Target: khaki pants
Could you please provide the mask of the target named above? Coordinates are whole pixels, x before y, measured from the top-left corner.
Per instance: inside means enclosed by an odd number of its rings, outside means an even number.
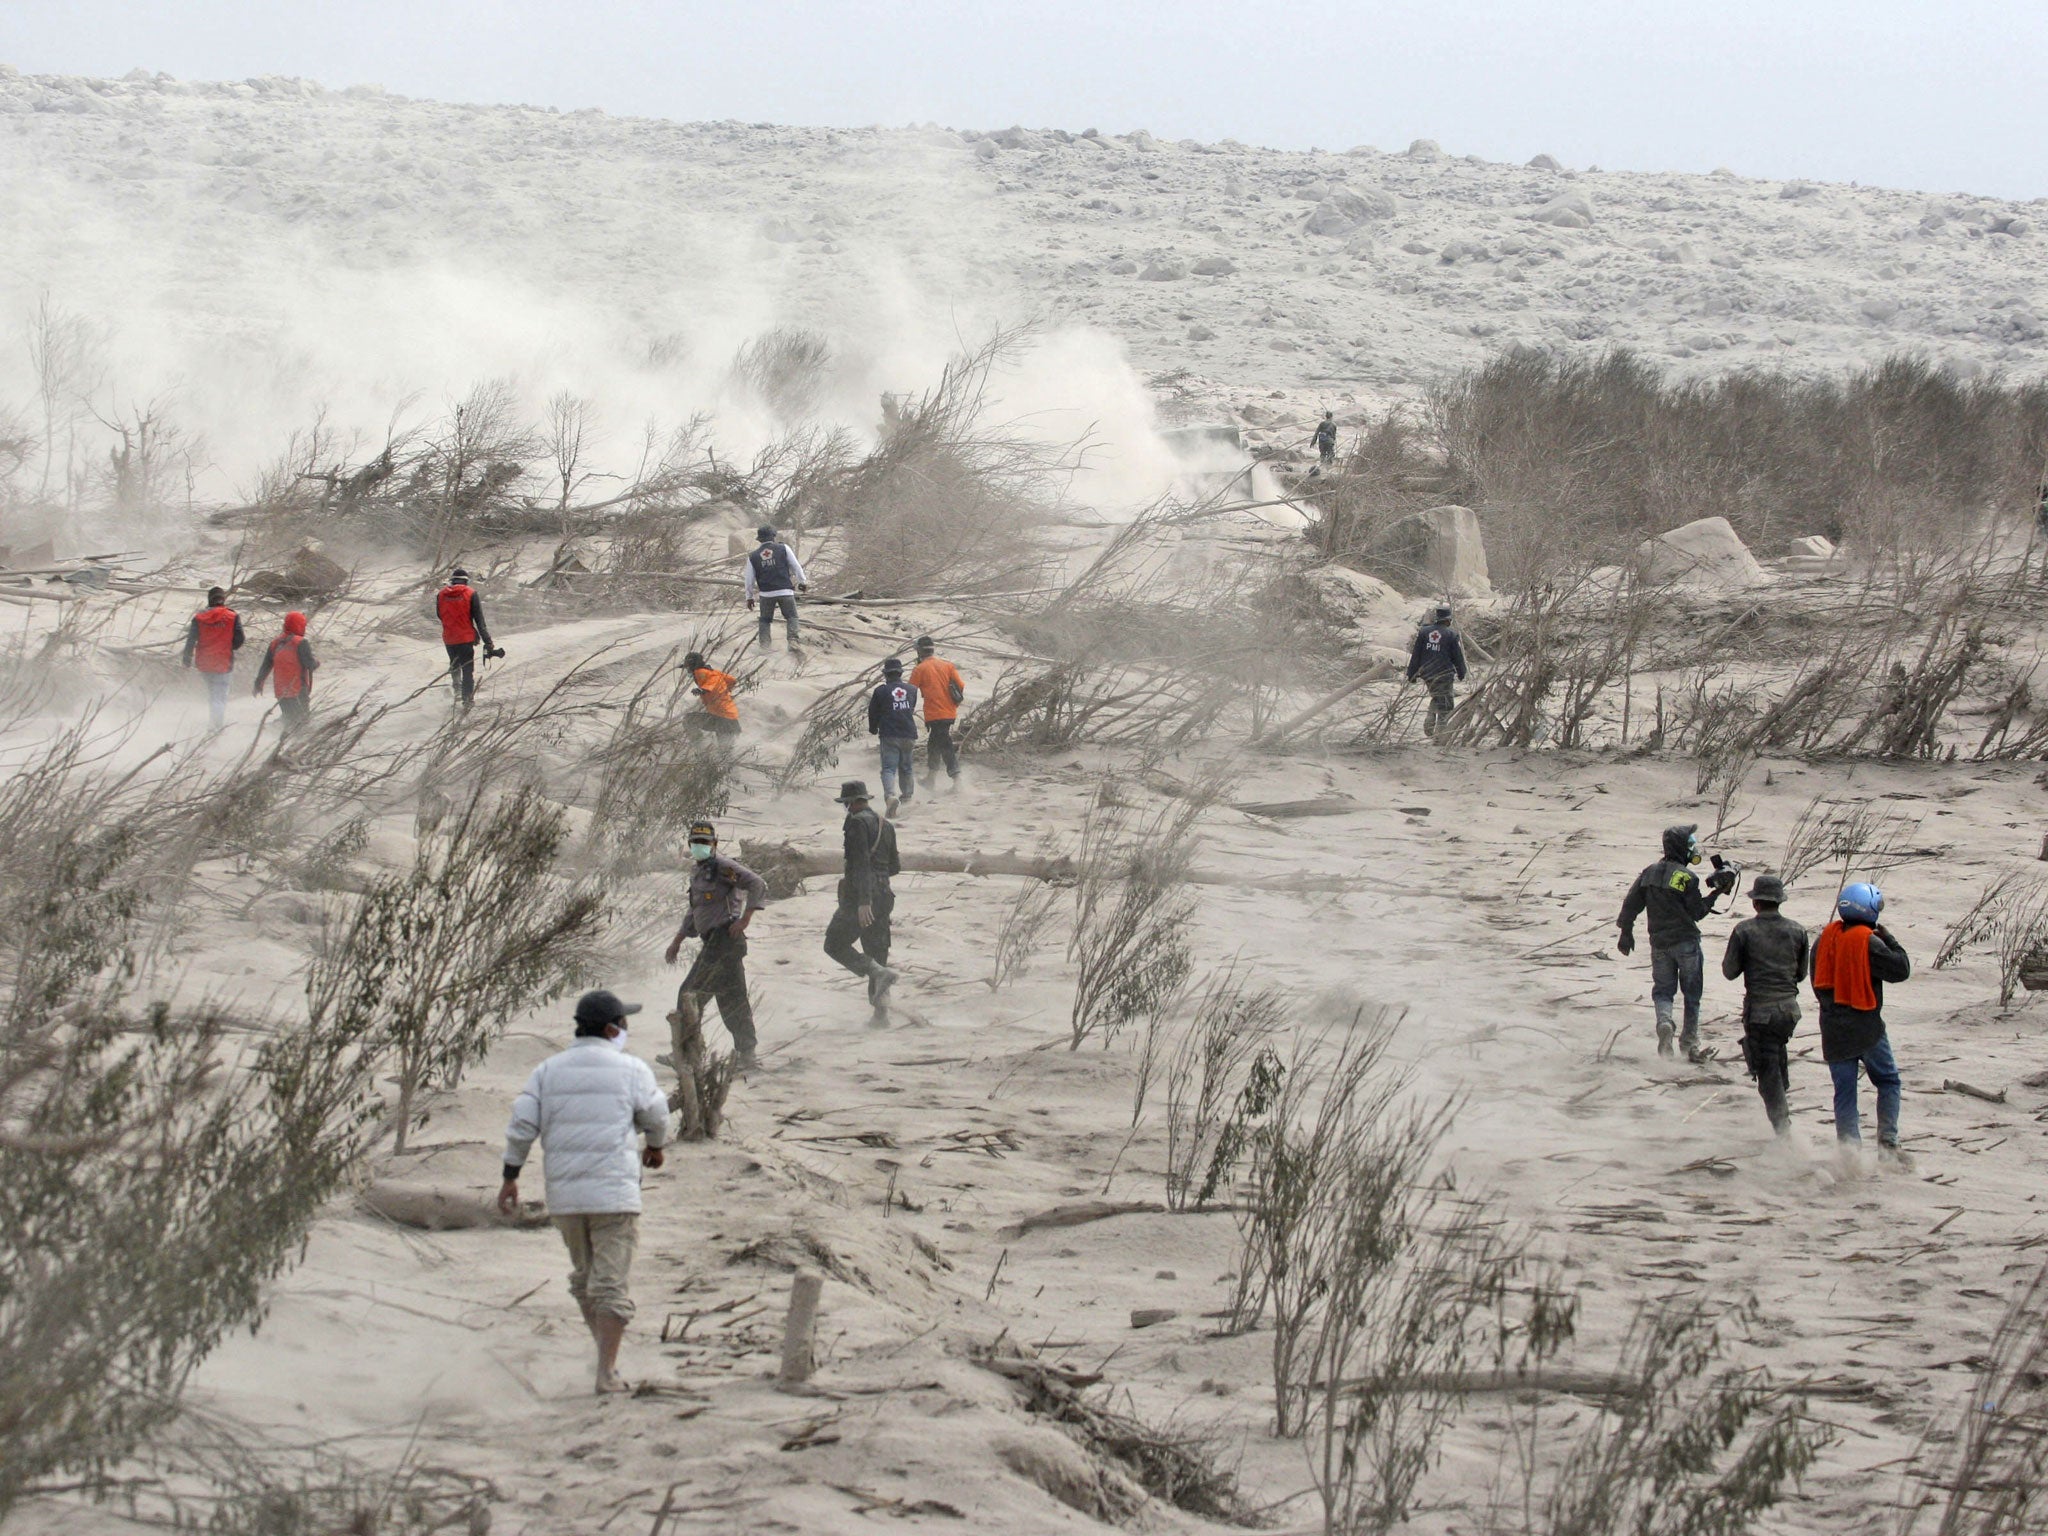
[[[581,1309],[630,1320],[635,1310],[628,1288],[630,1270],[637,1243],[637,1213],[602,1213],[554,1216],[553,1220],[569,1251],[573,1265],[568,1289]]]

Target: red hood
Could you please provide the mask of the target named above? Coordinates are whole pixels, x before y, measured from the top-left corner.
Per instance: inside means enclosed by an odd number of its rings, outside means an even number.
[[[303,612],[293,611],[286,614],[283,622],[284,632],[288,635],[303,637],[307,629],[307,617]]]

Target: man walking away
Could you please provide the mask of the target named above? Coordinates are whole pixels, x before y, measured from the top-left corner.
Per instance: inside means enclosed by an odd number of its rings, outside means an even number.
[[[214,587],[208,590],[206,607],[195,614],[189,624],[182,659],[185,668],[196,667],[206,681],[211,729],[216,732],[224,728],[234,654],[245,642],[245,632],[239,615],[227,605],[225,589]]]
[[[1334,464],[1337,439],[1337,428],[1332,411],[1326,411],[1315,429],[1313,441],[1319,456],[1319,467],[1326,468]]]
[[[869,999],[878,1017],[886,1012],[886,996],[899,974],[887,965],[891,941],[892,877],[901,871],[893,825],[873,812],[864,781],[846,781],[837,800],[845,807],[844,836],[845,871],[838,885],[836,909],[826,931],[824,946],[827,955],[850,972],[867,979]]]
[[[791,546],[777,541],[776,530],[766,524],[755,530],[759,547],[748,557],[743,577],[744,602],[749,606],[759,605],[758,643],[763,650],[770,648],[773,619],[778,609],[783,617],[788,650],[798,650],[800,630],[796,594],[807,589],[807,577]]]
[[[1462,682],[1468,673],[1459,635],[1451,626],[1452,612],[1450,606],[1437,606],[1431,621],[1419,627],[1413,642],[1406,676],[1409,682],[1421,678],[1429,689],[1432,701],[1425,722],[1425,734],[1433,737],[1450,719],[1456,705],[1454,681]]]
[[[893,818],[914,793],[913,767],[917,734],[917,691],[904,681],[901,659],[891,657],[883,663],[884,681],[874,689],[869,699],[868,730],[879,738],[881,782],[885,798],[887,816]]]
[[[745,935],[753,913],[768,903],[767,883],[753,871],[718,855],[715,826],[707,821],[690,826],[688,846],[692,861],[686,917],[665,953],[666,963],[675,964],[684,938],[700,938],[701,949],[678,989],[677,1012],[670,1016],[675,1036],[671,1062],[680,1077],[685,1071],[682,1019],[687,996],[709,994],[716,999],[721,1019],[731,1036],[738,1067],[748,1070],[755,1066],[757,1042],[744,965],[748,947]]]
[[[1699,1060],[1699,1026],[1704,977],[1699,920],[1713,912],[1721,892],[1709,892],[1691,866],[1701,862],[1694,824],[1666,828],[1662,834],[1663,858],[1643,870],[1629,889],[1619,915],[1617,949],[1625,957],[1633,952],[1635,917],[1647,911],[1653,980],[1652,992],[1660,1056],[1673,1057],[1673,1002],[1682,991],[1684,999],[1684,1031],[1679,1043],[1691,1059]]]
[[[542,1148],[547,1208],[572,1257],[569,1287],[597,1344],[596,1392],[606,1394],[629,1391],[616,1368],[624,1331],[635,1310],[628,1288],[641,1206],[640,1168],[660,1169],[669,1128],[668,1106],[649,1065],[626,1053],[627,1016],[640,1010],[607,990],[587,991],[577,1002],[573,1044],[536,1067],[515,1101],[508,1129],[498,1210],[509,1217],[518,1214],[520,1174],[536,1137]],[[645,1134],[645,1150],[636,1150],[636,1131]]]
[[[684,665],[691,675],[694,691],[703,704],[704,714],[688,718],[691,728],[707,731],[716,736],[735,737],[740,734],[739,712],[732,691],[738,680],[731,675],[710,667],[701,653],[693,651],[686,655]]]
[[[933,639],[928,635],[919,635],[914,644],[918,660],[907,679],[922,695],[927,736],[927,778],[935,780],[942,762],[952,786],[957,789],[960,778],[959,758],[951,735],[965,691],[959,672],[951,662],[937,656]]]
[[[481,644],[487,657],[505,654],[493,644],[479,595],[470,585],[465,569],[453,569],[449,583],[436,594],[436,609],[448,658],[451,683],[458,703],[466,709],[474,703],[476,647]]]
[[[303,612],[293,611],[285,614],[282,633],[269,644],[251,692],[260,695],[266,679],[271,681],[281,716],[283,735],[290,736],[308,717],[313,673],[318,665],[307,637],[307,617]]]
[[[1803,926],[1780,913],[1785,891],[1781,877],[1766,872],[1754,880],[1750,896],[1756,915],[1738,923],[1730,933],[1722,964],[1725,979],[1743,979],[1745,987],[1742,1048],[1749,1075],[1755,1081],[1774,1130],[1781,1136],[1790,1129],[1788,1043],[1800,1019],[1798,992],[1809,966],[1810,938]]]
[[[1876,1092],[1880,1156],[1905,1167],[1910,1162],[1898,1143],[1902,1088],[1882,1012],[1884,984],[1908,981],[1912,963],[1903,948],[1879,920],[1885,898],[1876,886],[1860,882],[1845,887],[1838,900],[1837,918],[1824,929],[1813,949],[1812,985],[1818,1003],[1823,1054],[1833,1079],[1835,1124],[1839,1143],[1860,1146],[1859,1075],[1867,1073]]]

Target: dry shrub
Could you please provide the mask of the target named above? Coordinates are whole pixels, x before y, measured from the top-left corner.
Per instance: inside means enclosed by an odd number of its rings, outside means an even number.
[[[1211,979],[1197,1001],[1192,1021],[1177,1047],[1167,1069],[1166,1201],[1170,1210],[1198,1209],[1230,1191],[1236,1171],[1277,1099],[1282,1076],[1281,1064],[1268,1042],[1284,1017],[1284,1003],[1277,990],[1249,988],[1234,967]]]
[[[1923,1442],[1910,1475],[1915,1484],[1904,1499],[1899,1536],[2027,1536],[2041,1530],[2048,1505],[2048,1268],[2042,1269],[2012,1302],[2000,1325],[1974,1386],[1952,1422]]]
[[[1195,904],[1184,888],[1194,852],[1192,830],[1215,796],[1198,791],[1141,819],[1109,780],[1099,791],[1083,825],[1074,894],[1074,927],[1067,954],[1078,970],[1070,1024],[1070,1048],[1077,1050],[1091,1035],[1107,1042],[1128,1025],[1156,1017],[1178,998],[1192,967],[1192,948],[1186,932]]]
[[[1932,962],[1936,969],[1948,968],[1959,962],[1965,947],[1988,943],[1998,959],[2000,980],[1999,1007],[2009,1009],[2022,987],[2030,991],[2048,988],[2048,881],[2014,870],[1998,877],[1980,894],[1969,910],[1950,927]]]
[[[1885,808],[1867,801],[1846,804],[1819,793],[1808,802],[1789,830],[1778,871],[1789,886],[1810,870],[1829,864],[1839,865],[1835,885],[1837,890],[1847,883],[1852,867],[1879,876],[1907,858],[1927,855],[1913,846],[1923,819],[1916,813]]]
[[[1295,491],[1319,516],[1310,536],[1324,555],[1339,559],[1363,555],[1389,525],[1407,515],[1459,500],[1466,489],[1446,472],[1428,421],[1419,418],[1412,406],[1394,405],[1379,413],[1368,411],[1348,451],[1340,458],[1336,473],[1296,483]]]
[[[1098,667],[1080,662],[1011,665],[998,674],[985,701],[968,715],[956,740],[981,750],[1062,748],[1085,740],[1091,744],[1150,747],[1180,747],[1206,738],[1222,715],[1245,696],[1247,681],[1229,670],[1187,673],[1176,668],[1140,665]]]
[[[1501,354],[1433,394],[1429,415],[1449,472],[1486,518],[1494,576],[1516,586],[1540,576],[1566,544],[1616,549],[1700,517],[1723,515],[1755,546],[1769,549],[1789,536],[1816,532],[1871,548],[1944,543],[1988,509],[2010,513],[2029,506],[2048,447],[2048,385],[1989,378],[1965,383],[1923,359],[1897,356],[1840,379],[1751,370],[1710,378],[1673,380],[1654,364],[1625,350],[1592,356],[1517,348]],[[1787,526],[1783,508],[1802,508],[1811,524]]]
[[[1728,1330],[1754,1321],[1753,1305],[1718,1318],[1686,1298],[1639,1311],[1624,1345],[1616,1390],[1539,1492],[1540,1471],[1525,1467],[1524,1520],[1495,1527],[1518,1536],[1743,1536],[1775,1507],[1833,1435],[1759,1371],[1723,1364]]]
[[[1055,451],[985,421],[991,376],[1018,343],[1007,333],[949,364],[936,387],[893,413],[872,453],[815,484],[805,510],[810,527],[831,523],[843,530],[833,588],[874,597],[922,594],[972,595],[1036,586],[1045,559],[1039,533],[1058,513],[1060,493],[1075,464],[1072,455]]]
[[[793,422],[808,417],[816,408],[831,360],[831,347],[821,335],[794,327],[780,326],[758,335],[741,346],[730,369],[735,382],[758,396],[780,419]]]
[[[996,939],[992,973],[986,982],[993,991],[1026,971],[1044,940],[1046,931],[1055,920],[1063,892],[1060,884],[1050,880],[1026,879],[1008,905]]]
[[[196,811],[190,789],[108,770],[87,722],[19,764],[0,788],[0,1310],[0,1516],[41,1479],[63,1470],[97,1477],[172,1414],[184,1381],[227,1332],[260,1316],[263,1286],[298,1255],[306,1230],[358,1152],[374,1057],[362,1032],[239,1020],[212,1006],[129,1005],[125,991],[146,966],[151,926],[165,937],[180,922]]]
[[[411,869],[375,880],[351,912],[332,924],[307,981],[308,1008],[316,1028],[366,1037],[391,1057],[400,1092],[393,1116],[397,1151],[405,1150],[420,1089],[455,1083],[466,1066],[484,1057],[511,1017],[558,997],[584,978],[589,943],[604,923],[604,899],[595,888],[567,886],[554,875],[566,817],[529,785],[499,796],[481,784],[457,810],[422,836]]]

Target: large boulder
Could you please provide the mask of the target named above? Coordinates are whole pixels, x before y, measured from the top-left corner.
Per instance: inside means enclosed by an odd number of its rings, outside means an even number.
[[[1396,211],[1395,199],[1383,191],[1369,188],[1362,191],[1339,189],[1322,198],[1310,212],[1304,224],[1304,232],[1314,236],[1343,237],[1374,220],[1392,217]]]
[[[1369,547],[1369,562],[1405,591],[1443,595],[1482,596],[1492,592],[1483,537],[1477,515],[1467,507],[1448,505],[1404,516],[1385,528]]]
[[[1690,523],[1641,544],[1637,551],[1638,566],[1645,581],[1670,582],[1719,591],[1741,590],[1765,584],[1769,577],[1724,517],[1711,517]]]
[[[1534,221],[1562,228],[1589,228],[1594,220],[1593,206],[1589,197],[1581,191],[1569,190],[1552,197],[1528,216]]]

